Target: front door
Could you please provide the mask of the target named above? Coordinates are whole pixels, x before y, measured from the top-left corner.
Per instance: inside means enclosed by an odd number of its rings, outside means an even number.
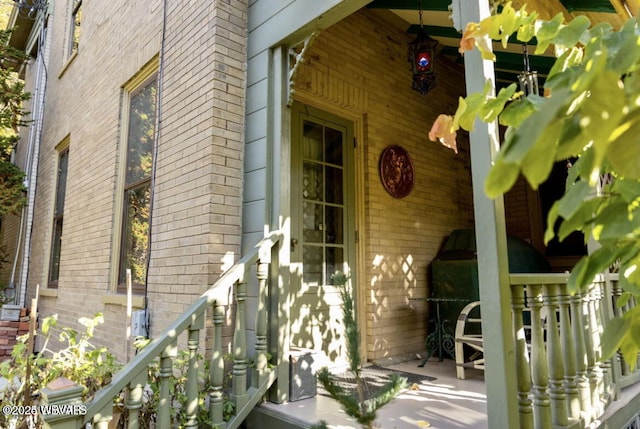
[[[295,104],[292,113],[292,249],[291,262],[294,270],[292,284],[295,300],[292,307],[292,346],[317,350],[317,359],[329,358],[323,364],[338,366],[345,364],[346,355],[343,332],[341,302],[338,290],[333,284],[332,274],[339,270],[351,276],[351,284],[355,284],[355,243],[354,146],[353,123],[344,119],[301,104]]]

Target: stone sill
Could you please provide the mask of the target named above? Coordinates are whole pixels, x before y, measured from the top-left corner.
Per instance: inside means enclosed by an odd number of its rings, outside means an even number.
[[[118,305],[126,307],[127,303],[127,296],[124,294],[118,294],[112,293],[110,294],[106,294],[101,297],[102,303],[106,305]],[[145,296],[132,296],[132,308],[143,309],[145,306]]]

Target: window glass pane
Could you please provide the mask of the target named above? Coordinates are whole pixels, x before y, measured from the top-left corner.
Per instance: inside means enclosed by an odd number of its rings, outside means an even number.
[[[340,131],[326,127],[325,130],[325,162],[341,166],[343,165],[343,140],[342,135],[344,134]]]
[[[51,287],[57,287],[59,276],[63,225],[64,207],[68,167],[68,157],[69,151],[67,149],[59,153],[58,158],[58,168],[55,193],[55,199],[53,223],[53,233],[51,245],[51,256],[49,264],[49,280]]]
[[[63,218],[61,217],[54,221],[54,227],[52,247],[52,255],[50,265],[50,269],[49,282],[57,282],[59,278],[61,246],[62,236]]]
[[[132,184],[149,177],[151,173],[152,158],[153,152],[152,152],[155,130],[157,83],[155,79],[150,82],[138,92],[131,95],[130,101],[129,120],[129,126],[127,150],[127,161],[126,184]]]
[[[71,19],[71,24],[70,51],[70,55],[78,51],[80,32],[82,17],[82,0],[75,0]]]
[[[125,194],[125,216],[123,228],[124,235],[123,240],[119,283],[125,283],[126,279],[126,269],[131,269],[132,283],[141,285],[145,283],[146,271],[146,263],[148,244],[150,197],[150,183],[147,182],[135,188],[127,190]]]
[[[68,150],[64,150],[66,151],[60,153],[59,158],[57,181],[56,187],[55,211],[55,215],[58,216],[62,215],[64,210],[64,202],[66,190],[66,182],[68,166]]]

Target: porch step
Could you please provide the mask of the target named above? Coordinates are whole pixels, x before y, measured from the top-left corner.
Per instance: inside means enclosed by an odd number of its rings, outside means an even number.
[[[246,426],[246,429],[310,429],[310,423],[295,416],[289,415],[275,409],[266,404],[267,405],[258,405],[252,410],[245,422]]]

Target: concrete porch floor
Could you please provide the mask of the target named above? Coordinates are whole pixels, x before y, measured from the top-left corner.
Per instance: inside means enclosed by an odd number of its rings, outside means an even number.
[[[392,365],[380,365],[386,368],[434,377],[431,381],[423,381],[417,385],[418,390],[406,390],[378,412],[377,426],[382,429],[413,429],[423,427],[438,429],[488,429],[486,410],[486,392],[483,372],[478,370],[467,370],[467,380],[457,380],[455,372],[455,362],[449,359],[439,362],[437,358],[433,358],[422,368],[417,367],[421,360],[410,361]],[[359,425],[344,413],[337,402],[323,394],[316,397],[280,405],[269,403],[261,404],[262,412],[273,417],[278,415],[287,420],[289,427],[307,428],[312,424],[324,419],[332,429],[359,429]]]

